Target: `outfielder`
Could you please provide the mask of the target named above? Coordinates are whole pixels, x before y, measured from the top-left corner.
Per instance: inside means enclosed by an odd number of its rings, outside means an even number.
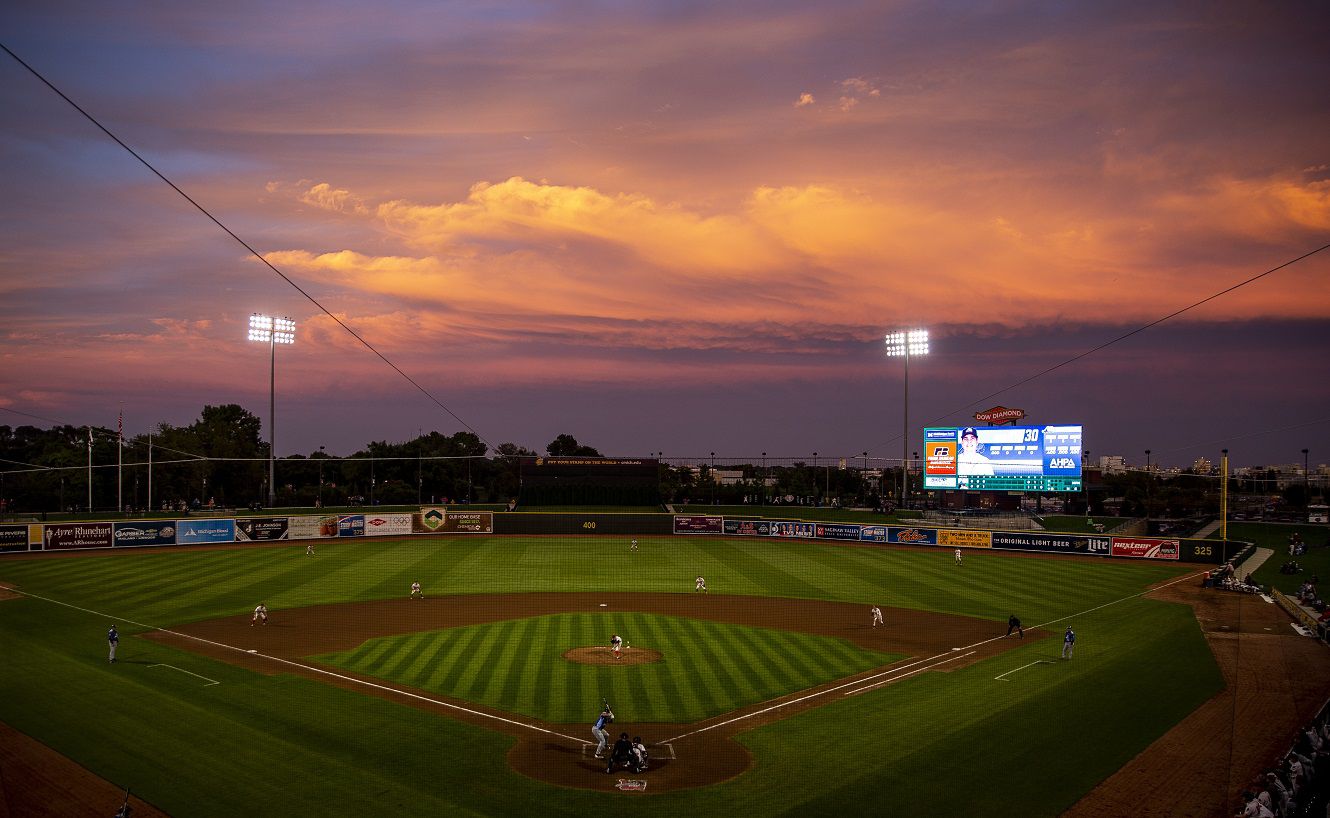
[[[708,591],[704,577],[700,575],[696,577],[695,584],[695,592],[700,591],[705,593]]]
[[[963,563],[963,555],[961,549],[957,548],[954,553],[955,559],[955,564],[960,567]]]
[[[884,624],[883,615],[881,609],[874,605],[870,610],[872,618],[872,627],[876,628],[878,626]]]
[[[1066,630],[1064,636],[1064,642],[1062,652],[1062,659],[1071,659],[1073,654],[1076,636],[1070,625]]]
[[[596,758],[605,758],[608,743],[608,733],[605,728],[614,721],[614,714],[606,701],[599,716],[592,727],[592,733],[598,743],[594,754]]]
[[[311,543],[307,544],[306,555],[314,555],[315,553],[314,549],[314,545],[311,541]]]
[[[631,539],[630,550],[635,552],[639,550],[639,545],[637,539]]]
[[[424,599],[423,592],[420,582],[419,581],[414,581],[411,586],[410,597],[412,599]]]
[[[268,619],[268,610],[264,604],[260,603],[254,610],[251,621],[251,627],[253,627],[255,623],[260,621],[266,626]]]
[[[116,652],[119,640],[118,633],[114,625],[112,625],[109,630],[107,636],[109,647],[109,663],[115,663],[116,659]]]

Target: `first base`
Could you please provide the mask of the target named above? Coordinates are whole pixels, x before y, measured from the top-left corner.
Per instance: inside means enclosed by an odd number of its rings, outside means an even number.
[[[600,603],[599,607],[607,607],[607,603]]]

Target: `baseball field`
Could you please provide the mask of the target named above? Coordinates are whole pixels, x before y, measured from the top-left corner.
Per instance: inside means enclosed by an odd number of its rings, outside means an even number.
[[[1072,807],[1226,687],[1203,620],[1185,598],[1202,568],[1187,565],[968,552],[959,567],[949,550],[845,546],[708,537],[641,537],[641,551],[630,552],[627,537],[438,537],[320,542],[313,556],[300,544],[7,558],[0,562],[0,583],[13,589],[0,604],[0,721],[170,815],[580,814],[627,808],[643,814],[1058,815]],[[641,735],[652,750],[651,770],[608,774],[591,755],[591,726],[604,700],[616,711],[612,731]],[[107,662],[106,631],[114,623],[122,636],[116,664]],[[1073,659],[1059,658],[1068,625],[1079,635]],[[251,625],[250,612],[261,602],[271,611],[268,625]],[[1025,638],[1004,637],[1012,613],[1023,619]],[[629,644],[619,661],[605,647],[616,632]],[[884,626],[870,628],[871,605],[884,609]],[[421,582],[426,599],[408,599],[411,582]],[[645,781],[645,789],[619,789],[622,780]],[[705,576],[709,593],[694,592],[697,575]]]

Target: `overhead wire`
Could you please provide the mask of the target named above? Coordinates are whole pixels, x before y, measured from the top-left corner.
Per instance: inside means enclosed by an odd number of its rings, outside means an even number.
[[[270,262],[253,247],[111,131],[95,117],[74,101],[32,66],[22,59],[4,44],[0,42],[0,48],[53,92],[77,111],[103,133],[136,159],[145,167],[251,254],[319,310],[413,386],[435,405],[493,449],[493,444],[451,409],[326,307],[310,293]]]

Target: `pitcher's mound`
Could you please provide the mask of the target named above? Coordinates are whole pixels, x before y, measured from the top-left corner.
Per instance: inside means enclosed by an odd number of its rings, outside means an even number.
[[[653,649],[637,648],[625,648],[621,653],[621,658],[616,659],[609,647],[599,646],[593,647],[579,647],[568,650],[562,655],[565,659],[577,663],[597,665],[634,665],[652,663],[660,661],[663,657],[661,652]]]

